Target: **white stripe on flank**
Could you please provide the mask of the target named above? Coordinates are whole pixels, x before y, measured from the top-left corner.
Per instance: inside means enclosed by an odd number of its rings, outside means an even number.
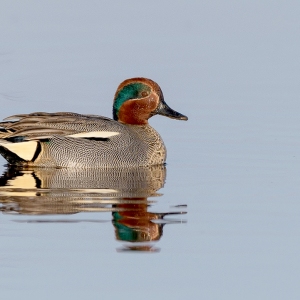
[[[37,146],[37,142],[35,141],[30,141],[15,143],[10,143],[6,141],[5,142],[1,141],[0,144],[2,146],[26,161],[30,161],[34,156]]]
[[[120,133],[118,132],[100,131],[95,131],[93,132],[85,132],[69,135],[68,136],[68,137],[79,138],[106,138],[117,135]]]

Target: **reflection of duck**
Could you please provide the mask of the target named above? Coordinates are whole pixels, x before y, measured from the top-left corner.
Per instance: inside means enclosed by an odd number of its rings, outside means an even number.
[[[155,165],[164,163],[166,158],[166,149],[160,135],[147,123],[150,117],[157,114],[180,120],[187,120],[187,117],[173,110],[166,104],[161,90],[157,83],[149,79],[141,78],[132,78],[121,83],[115,94],[113,108],[113,120],[108,118],[94,115],[82,115],[74,113],[36,113],[13,116],[6,118],[6,122],[0,123],[0,152],[11,165],[32,166],[92,168],[107,167],[131,167]]]
[[[67,168],[63,169],[49,168],[39,168],[28,170],[17,169],[12,167],[8,168],[4,174],[0,179],[0,192],[1,202],[6,201],[18,203],[19,208],[18,212],[28,214],[45,214],[74,213],[82,211],[93,211],[102,208],[106,208],[120,201],[125,203],[131,200],[124,200],[125,197],[134,199],[142,197],[148,197],[157,195],[156,191],[163,187],[166,173],[166,168],[162,165],[142,168],[111,168],[106,170],[92,169],[75,169]]]
[[[148,208],[153,201],[149,201],[148,197],[158,196],[157,191],[164,186],[166,171],[164,164],[150,167],[129,169],[125,168],[101,170],[97,169],[70,169],[40,168],[28,170],[22,170],[10,167],[0,178],[0,208],[3,212],[32,215],[67,214],[72,214],[82,212],[92,212],[111,211],[117,239],[128,242],[137,242],[144,243],[158,240],[162,237],[163,221],[157,223],[152,221],[161,219],[171,213],[158,213],[148,212]],[[134,250],[154,250],[145,244],[139,245],[135,243]]]

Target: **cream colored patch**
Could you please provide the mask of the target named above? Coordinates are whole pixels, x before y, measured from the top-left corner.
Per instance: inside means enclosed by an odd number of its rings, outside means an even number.
[[[29,161],[33,158],[36,151],[37,146],[37,142],[35,141],[30,141],[15,143],[10,143],[6,141],[5,142],[1,141],[0,144],[0,145],[4,147],[13,153],[17,155],[21,158],[27,161]]]
[[[22,175],[10,180],[8,180],[8,184],[4,187],[0,187],[0,195],[3,196],[36,196],[36,191],[34,191],[36,188],[36,182],[32,174],[24,174]]]
[[[12,188],[25,189],[35,189],[36,187],[36,181],[32,175],[33,174],[24,174],[21,176],[19,176],[11,180],[8,180],[8,186]]]
[[[100,131],[99,131],[96,131],[92,132],[85,132],[69,135],[68,136],[68,137],[79,138],[106,138],[120,134],[119,132]]]

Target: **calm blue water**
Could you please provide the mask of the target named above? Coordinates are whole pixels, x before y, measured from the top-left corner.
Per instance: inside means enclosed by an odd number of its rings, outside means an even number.
[[[299,64],[300,43],[298,38],[300,5],[297,1],[276,2],[196,1],[157,1],[151,2],[123,1],[52,1],[48,3],[37,1],[9,1],[3,0],[0,13],[0,119],[13,114],[37,111],[70,111],[111,116],[112,99],[119,83],[127,78],[139,76],[149,77],[159,83],[169,106],[190,117],[186,123],[157,116],[150,120],[151,125],[162,135],[168,150],[167,168],[142,175],[132,174],[133,181],[111,180],[117,175],[93,174],[57,174],[32,171],[12,173],[5,165],[5,160],[0,158],[0,172],[3,176],[0,191],[0,286],[2,299],[124,299],[180,299],[187,298],[216,299],[298,299],[300,292],[298,280],[300,269],[300,221]],[[144,182],[132,192],[130,185]],[[163,213],[179,213],[167,215],[162,219]]]

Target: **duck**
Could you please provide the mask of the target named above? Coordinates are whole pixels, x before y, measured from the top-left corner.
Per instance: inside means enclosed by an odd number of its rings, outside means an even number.
[[[6,118],[0,123],[0,153],[10,165],[24,167],[84,168],[147,167],[166,163],[166,147],[159,133],[149,125],[148,120],[155,115],[160,115],[179,120],[189,120],[186,116],[170,108],[166,103],[160,86],[153,80],[141,77],[125,79],[117,88],[113,102],[113,119],[98,115],[67,112],[58,112],[54,113],[38,112],[14,115]]]

